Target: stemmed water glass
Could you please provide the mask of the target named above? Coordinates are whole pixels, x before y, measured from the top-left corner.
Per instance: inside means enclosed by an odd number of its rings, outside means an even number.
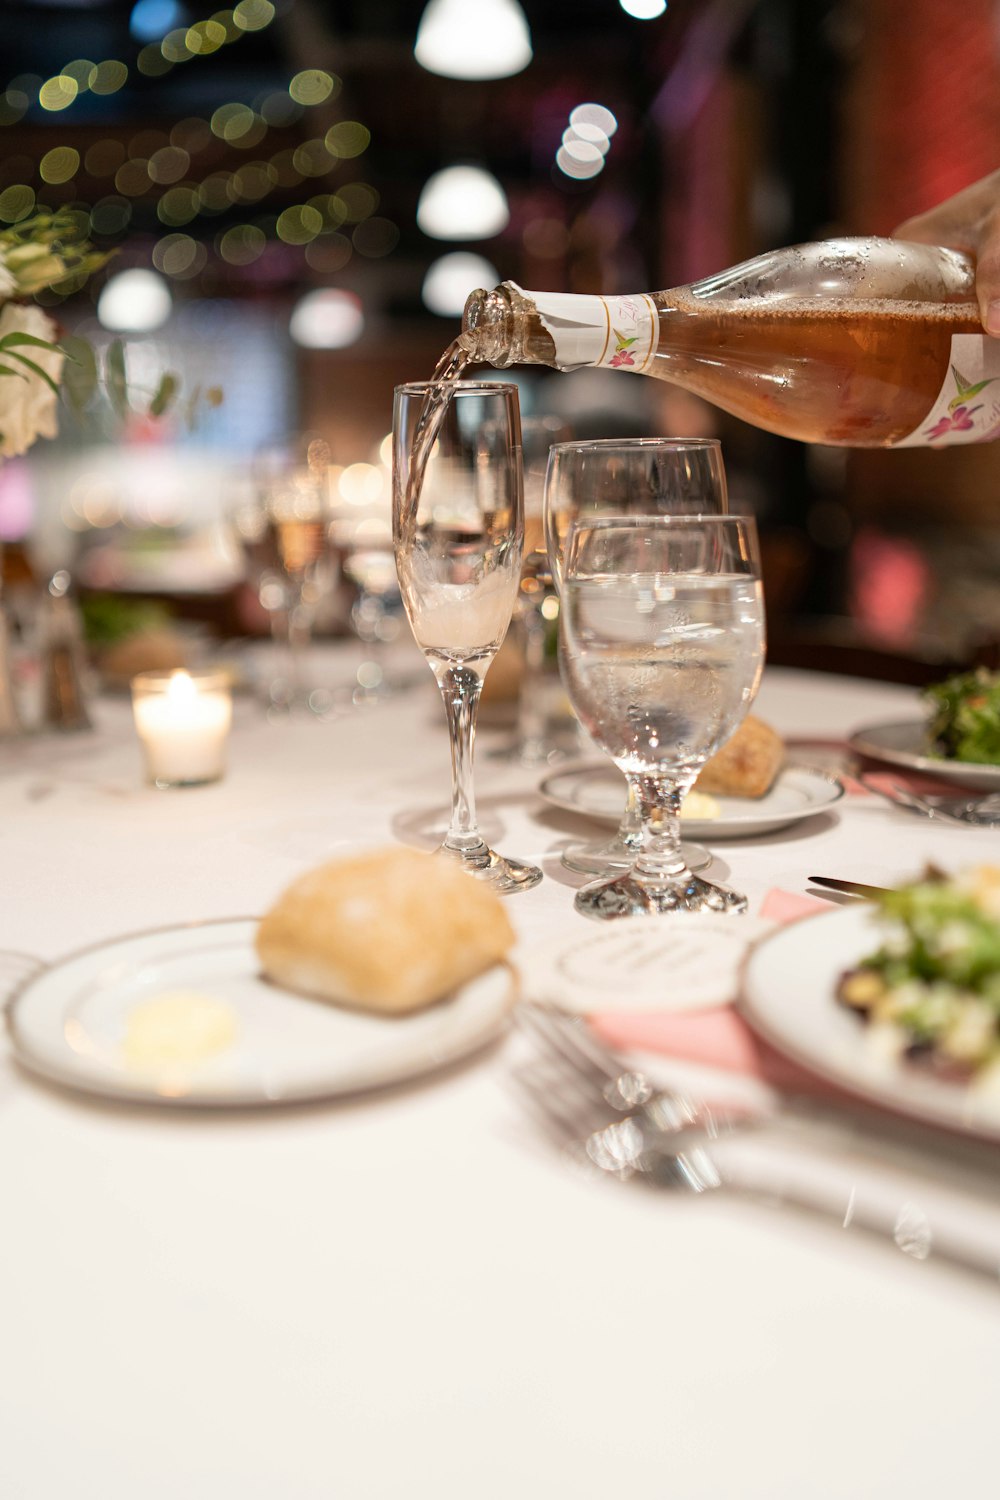
[[[727,513],[728,495],[720,442],[716,439],[633,438],[572,441],[551,447],[544,486],[544,518],[545,538],[553,581],[559,590],[565,539],[570,526],[582,518],[603,515],[670,515]],[[594,874],[630,868],[641,845],[642,823],[635,777],[626,772],[627,802],[614,839],[572,845],[561,854],[561,862],[572,871]],[[711,854],[700,845],[689,843],[683,847],[689,867],[701,869],[711,863]]]
[[[452,755],[452,809],[450,826],[440,850],[501,894],[528,888],[541,880],[541,870],[500,855],[486,844],[478,829],[473,788],[473,755],[476,717],[483,680],[508,628],[520,577],[524,527],[519,407],[516,387],[509,383],[457,381],[410,384],[395,389],[393,428],[393,541],[401,594],[413,633],[439,684],[447,715]]]
[[[706,760],[730,737],[747,712],[759,685],[764,655],[763,600],[755,525],[750,518],[733,516],[583,517],[569,527],[563,560],[561,642],[567,688],[574,707],[591,737],[637,785],[642,823],[642,842],[632,870],[584,886],[574,900],[582,914],[602,919],[683,910],[743,911],[746,897],[691,873],[679,840],[680,803]]]

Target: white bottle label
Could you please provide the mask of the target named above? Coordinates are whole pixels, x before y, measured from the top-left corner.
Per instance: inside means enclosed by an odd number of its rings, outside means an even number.
[[[1000,436],[1000,339],[974,334],[956,334],[952,339],[948,374],[938,398],[919,428],[893,445],[897,447],[926,446],[938,447],[953,444],[984,442]]]
[[[643,373],[647,370],[655,352],[658,330],[657,306],[648,295],[606,297],[594,295],[533,293],[529,296],[555,345],[555,364],[564,371],[587,366],[621,368]]]

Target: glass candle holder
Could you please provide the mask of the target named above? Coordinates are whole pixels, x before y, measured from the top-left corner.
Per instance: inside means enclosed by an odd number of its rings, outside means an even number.
[[[131,679],[133,713],[137,732],[144,754],[148,780],[159,787],[195,786],[218,780],[224,774],[232,711],[230,682],[225,674],[215,671],[175,671],[142,673]]]

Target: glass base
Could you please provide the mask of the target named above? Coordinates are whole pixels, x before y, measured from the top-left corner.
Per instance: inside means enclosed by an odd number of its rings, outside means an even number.
[[[599,920],[614,920],[627,917],[678,912],[714,912],[738,914],[746,911],[748,903],[746,897],[726,887],[709,882],[688,871],[671,880],[642,880],[629,873],[609,880],[590,883],[577,892],[574,902],[575,909],[585,916]]]
[[[522,862],[504,857],[480,840],[477,844],[461,849],[444,844],[436,851],[437,855],[449,858],[471,876],[487,885],[500,896],[532,888],[543,879],[542,869]]]
[[[584,843],[570,846],[561,854],[561,862],[566,868],[576,872],[597,875],[606,875],[617,871],[626,872],[631,870],[639,851],[638,844],[632,846],[617,836],[609,841]],[[681,854],[690,870],[702,870],[711,863],[713,856],[705,847],[695,843],[681,842]]]

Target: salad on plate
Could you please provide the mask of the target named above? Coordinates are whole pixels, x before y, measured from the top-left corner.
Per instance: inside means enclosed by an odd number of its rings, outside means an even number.
[[[980,668],[959,674],[925,688],[924,696],[931,706],[932,712],[927,732],[930,754],[948,759],[987,765],[1000,765],[1000,673]]]
[[[940,1075],[957,1080],[980,1080],[995,1070],[1000,1075],[1000,867],[985,865],[948,879],[930,869],[922,879],[883,894],[876,900],[884,936],[879,948],[840,976],[836,998],[870,1024],[872,1039],[889,1054],[912,1058]]]

